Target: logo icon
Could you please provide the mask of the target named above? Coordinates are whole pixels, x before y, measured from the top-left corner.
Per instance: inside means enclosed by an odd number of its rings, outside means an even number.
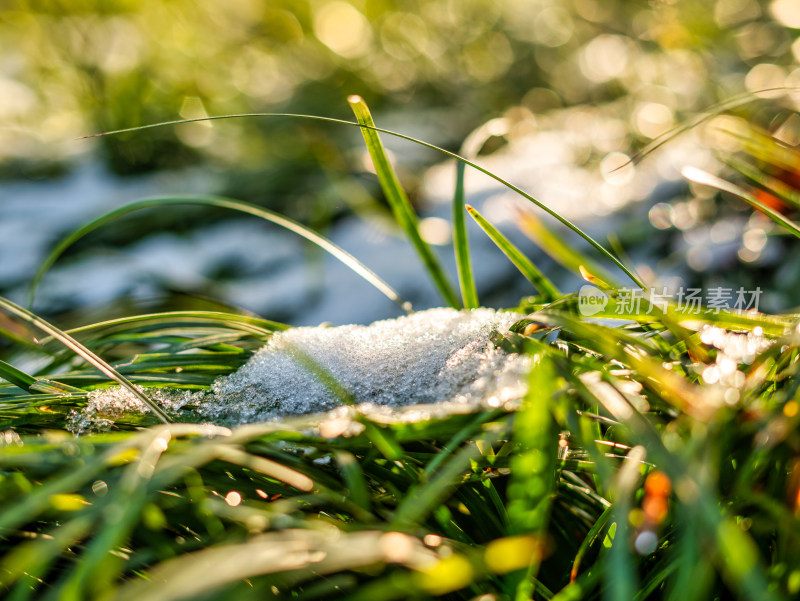
[[[593,316],[605,309],[608,303],[609,299],[608,295],[600,289],[590,285],[585,285],[580,288],[578,296],[579,300],[579,312],[584,316]]]

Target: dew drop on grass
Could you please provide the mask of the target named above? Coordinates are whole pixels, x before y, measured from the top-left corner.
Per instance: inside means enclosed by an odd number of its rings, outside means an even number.
[[[195,405],[200,417],[215,424],[234,425],[272,420],[285,416],[324,412],[342,405],[341,394],[345,393],[364,410],[383,411],[393,407],[447,403],[462,407],[486,404],[490,398],[494,404],[505,404],[519,399],[526,393],[528,364],[527,358],[497,349],[489,338],[494,330],[504,333],[524,315],[484,309],[461,311],[450,309],[433,309],[402,317],[376,322],[368,326],[306,327],[279,332],[239,370],[215,381],[210,391],[191,394],[171,392],[166,389],[147,389],[149,395],[173,410],[185,404]],[[92,392],[84,414],[107,419],[129,412],[143,412],[147,410],[125,390],[110,388]],[[331,376],[340,392],[336,393],[318,377],[321,371]]]
[[[96,480],[92,485],[92,491],[96,496],[101,497],[105,496],[108,492],[108,486],[106,482],[101,480]]]

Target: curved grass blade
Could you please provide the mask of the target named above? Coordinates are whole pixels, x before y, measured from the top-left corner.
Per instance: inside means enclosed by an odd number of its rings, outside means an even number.
[[[196,311],[176,311],[129,316],[95,323],[67,330],[68,334],[76,334],[99,329],[107,328],[112,329],[121,328],[128,330],[131,326],[136,324],[157,326],[162,325],[202,323],[220,324],[232,329],[238,329],[247,332],[262,335],[268,335],[276,331],[290,329],[288,325],[252,316],[210,311]]]
[[[310,241],[329,253],[367,281],[407,312],[411,312],[411,304],[405,301],[383,280],[349,253],[309,228],[289,218],[259,206],[237,200],[214,196],[178,196],[143,200],[116,209],[84,225],[65,237],[45,259],[37,271],[32,281],[29,301],[32,306],[36,290],[45,273],[65,250],[75,242],[90,232],[120,217],[142,209],[172,205],[198,205],[229,209],[259,217],[284,228]]]
[[[613,170],[617,171],[631,164],[638,164],[645,158],[675,138],[691,130],[716,116],[720,115],[729,110],[763,99],[759,94],[774,92],[786,92],[799,89],[795,87],[779,86],[781,87],[767,88],[745,93],[735,96],[713,106],[699,115],[665,132],[654,139],[641,150],[633,155],[631,159]]]
[[[374,130],[374,124],[370,111],[361,96],[353,95],[347,99],[360,125],[369,126],[362,133],[383,191],[391,207],[396,220],[406,233],[422,260],[431,278],[445,301],[453,308],[459,308],[457,297],[438,259],[429,245],[423,240],[419,231],[417,216],[389,161],[378,132]]]
[[[466,165],[462,162],[456,162],[456,182],[452,210],[452,216],[453,242],[459,281],[464,307],[468,309],[480,307],[472,271],[465,220],[464,216],[465,208],[464,178]]]
[[[542,296],[549,302],[554,300],[561,296],[560,292],[528,258],[524,255],[501,233],[493,226],[472,206],[466,204],[466,209],[470,215],[519,270],[537,289]]]
[[[682,171],[682,175],[691,181],[704,185],[710,186],[732,194],[738,196],[753,207],[763,213],[793,235],[800,238],[800,226],[780,213],[759,200],[748,191],[738,186],[719,177],[694,167],[685,167]]]
[[[452,158],[486,175],[530,202],[567,227],[586,241],[602,255],[612,262],[632,281],[641,288],[646,288],[645,283],[618,258],[575,224],[518,187],[491,171],[464,157],[428,142],[391,130],[345,120],[320,116],[289,113],[243,113],[170,121],[109,131],[80,138],[85,139],[183,124],[228,119],[261,117],[266,118],[286,118],[312,120],[335,124],[359,127],[363,130],[371,130],[411,142],[430,149]]]
[[[148,407],[159,420],[166,424],[170,423],[168,416],[160,407],[137,389],[123,376],[107,363],[94,353],[69,335],[38,316],[3,297],[0,297],[0,308],[19,317],[57,340],[81,357],[108,377],[114,380]]]

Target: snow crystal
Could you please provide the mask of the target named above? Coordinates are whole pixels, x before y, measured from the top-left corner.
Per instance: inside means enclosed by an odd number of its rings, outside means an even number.
[[[517,400],[525,394],[528,365],[525,357],[507,353],[495,347],[490,338],[494,331],[506,332],[522,315],[485,309],[458,311],[451,309],[433,309],[394,319],[379,321],[368,326],[310,327],[296,328],[274,334],[268,343],[237,371],[214,382],[210,391],[191,394],[152,390],[148,393],[174,410],[185,404],[192,404],[201,417],[213,423],[229,425],[267,421],[286,416],[330,411],[349,401],[368,409],[448,402],[460,405],[485,405],[495,407]],[[91,393],[86,413],[99,417],[147,409],[126,391],[113,388]]]

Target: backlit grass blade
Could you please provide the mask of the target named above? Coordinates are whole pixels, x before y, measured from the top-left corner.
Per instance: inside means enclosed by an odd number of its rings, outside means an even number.
[[[44,378],[39,378],[35,383],[30,386],[30,391],[33,392],[50,395],[68,396],[73,395],[83,396],[87,393],[85,390],[63,383]]]
[[[457,161],[456,166],[456,182],[452,210],[452,218],[453,242],[459,281],[464,307],[468,309],[479,307],[479,302],[472,271],[465,217],[465,204],[464,181],[466,164]]]
[[[455,153],[435,145],[407,135],[387,129],[349,121],[322,116],[287,113],[247,113],[215,116],[181,120],[176,120],[104,132],[82,137],[84,139],[176,125],[217,120],[260,117],[265,118],[285,118],[310,120],[343,125],[360,127],[362,131],[369,130],[393,136],[433,150],[467,165],[486,175],[527,200],[570,229],[586,241],[601,254],[612,262],[638,286],[646,289],[645,283],[617,257],[585,232],[575,224],[518,187],[486,168]]]
[[[359,123],[366,126],[362,131],[365,142],[383,191],[398,223],[406,233],[422,260],[430,276],[446,303],[455,308],[460,308],[454,291],[445,274],[440,262],[429,245],[422,238],[418,228],[417,216],[389,161],[378,133],[374,128],[374,123],[368,107],[362,98],[356,95],[348,97],[348,101]]]
[[[602,288],[618,288],[619,284],[604,269],[583,253],[566,243],[556,234],[551,231],[543,222],[530,212],[519,210],[517,214],[521,231],[553,259],[568,269],[579,274],[586,280]]]
[[[78,240],[92,231],[112,221],[130,213],[149,208],[178,205],[197,205],[234,210],[259,217],[284,228],[310,241],[329,253],[367,281],[407,312],[411,310],[410,304],[402,299],[388,284],[354,257],[341,248],[311,229],[289,218],[264,208],[245,202],[217,196],[180,196],[149,199],[129,204],[112,211],[82,226],[60,241],[40,265],[32,281],[30,295],[30,303],[32,304],[36,290],[43,276],[64,251]]]
[[[4,297],[0,297],[0,308],[19,317],[57,340],[81,357],[108,377],[114,380],[121,386],[127,390],[148,407],[158,419],[164,423],[170,423],[168,416],[159,406],[143,394],[118,372],[94,353],[69,335],[31,312],[17,305]]]
[[[763,99],[761,95],[771,92],[788,92],[798,89],[794,87],[780,86],[756,90],[735,96],[712,106],[704,112],[665,132],[654,139],[641,150],[634,154],[628,163],[624,163],[614,170],[621,169],[630,163],[637,164],[652,153],[681,135],[695,128],[703,123],[732,109]]]
[[[731,167],[749,179],[778,196],[780,200],[787,202],[796,209],[800,208],[800,190],[774,176],[770,175],[759,169],[755,166],[734,156],[724,156],[723,161]]]
[[[741,151],[753,157],[759,161],[790,172],[796,171],[800,165],[800,153],[795,149],[742,119],[725,119],[717,129],[735,140]]]
[[[129,316],[95,323],[67,330],[68,334],[74,334],[103,329],[115,330],[119,329],[128,330],[134,326],[150,327],[180,325],[213,324],[261,335],[268,335],[275,331],[287,330],[290,326],[281,323],[247,315],[208,311],[173,311],[167,312]]]
[[[693,167],[685,167],[682,171],[683,176],[696,183],[713,187],[731,194],[738,196],[753,207],[766,215],[790,233],[797,237],[800,237],[800,226],[777,211],[759,200],[752,194],[746,190],[717,176]]]
[[[547,302],[555,300],[561,295],[557,288],[550,282],[538,268],[501,233],[492,225],[472,206],[466,205],[467,211],[490,238],[519,270],[537,289]]]

